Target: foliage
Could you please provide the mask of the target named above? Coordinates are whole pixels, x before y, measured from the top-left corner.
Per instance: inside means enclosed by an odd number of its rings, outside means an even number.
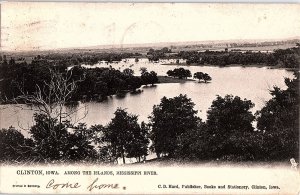
[[[76,89],[73,89],[66,102],[69,102],[83,100],[93,100],[102,101],[109,95],[115,94],[119,91],[125,90],[132,90],[134,91],[142,85],[142,79],[133,75],[133,70],[127,69],[121,72],[112,68],[98,68],[90,69],[79,66],[75,66],[68,70],[64,65],[55,66],[49,62],[34,61],[30,64],[22,63],[9,66],[0,66],[0,98],[2,102],[6,103],[19,96],[24,95],[34,95],[38,90],[41,91],[44,99],[49,96],[49,91],[44,90],[50,88],[49,84],[62,83],[57,80],[64,80],[64,84],[55,90],[62,90],[66,91],[76,84]],[[147,84],[153,83],[157,82],[157,77],[154,72],[150,72],[150,79]],[[57,92],[52,92],[53,97]]]
[[[146,85],[148,84],[155,85],[153,84],[158,82],[158,80],[157,73],[153,71],[150,72],[150,73],[146,70],[144,71],[142,71],[141,78],[143,84]]]
[[[81,67],[73,67],[73,69],[80,69],[79,75],[73,74],[74,78],[79,77],[81,75],[85,75],[85,79],[79,84],[78,90],[76,94],[75,99],[80,100],[84,98],[87,99],[103,100],[106,96],[115,94],[119,91],[128,90],[132,90],[134,91],[142,85],[142,81],[139,77],[133,76],[133,70],[128,68],[121,72],[112,68],[100,68],[88,69]],[[74,71],[77,72],[79,71]]]
[[[159,105],[154,105],[149,124],[143,122],[139,125],[137,116],[127,113],[124,109],[119,109],[115,112],[115,116],[107,126],[96,125],[89,128],[84,124],[73,125],[67,119],[69,114],[62,111],[66,103],[79,100],[103,100],[106,96],[114,94],[120,91],[135,90],[143,84],[153,84],[158,81],[156,72],[148,72],[146,68],[141,68],[141,77],[136,77],[131,69],[126,69],[122,72],[113,68],[99,68],[89,69],[79,66],[75,66],[68,70],[66,66],[83,63],[96,63],[103,58],[109,61],[122,59],[126,54],[114,55],[106,54],[102,56],[69,56],[67,60],[60,56],[49,54],[49,56],[36,56],[31,64],[23,63],[17,63],[14,59],[4,60],[0,67],[0,88],[2,100],[13,99],[18,103],[35,104],[38,109],[34,116],[35,124],[29,130],[31,138],[25,138],[23,134],[13,128],[0,130],[0,161],[36,161],[49,163],[60,162],[114,162],[121,156],[125,164],[125,158],[137,158],[139,161],[148,154],[149,136],[152,142],[151,149],[159,155],[166,155],[170,157],[194,159],[249,160],[280,160],[299,157],[299,72],[295,73],[295,79],[284,79],[288,89],[284,90],[277,87],[270,91],[272,97],[261,110],[256,113],[257,125],[257,131],[252,125],[255,118],[250,111],[255,105],[250,101],[236,96],[228,95],[224,97],[217,96],[207,113],[207,121],[203,122],[196,116],[197,112],[194,108],[194,104],[185,94],[172,98],[163,97]],[[181,52],[177,55],[187,60],[187,63],[210,64],[224,65],[235,63],[239,64],[264,63],[273,65],[280,64],[285,67],[294,68],[299,67],[299,47],[282,50],[276,50],[272,53],[236,52],[215,52],[211,51],[201,52]],[[191,76],[190,71],[182,68],[167,71],[168,76],[186,78]],[[165,53],[172,52],[167,48],[158,51],[151,49],[148,55],[154,59],[165,57]],[[197,72],[192,76],[205,82],[210,81],[211,77],[207,73]],[[45,59],[52,58],[59,61],[51,62]]]
[[[172,77],[176,77],[180,79],[186,78],[185,79],[188,77],[191,77],[191,73],[190,70],[182,68],[176,68],[173,70],[169,70],[167,71],[167,75]]]
[[[39,156],[38,156],[41,161],[48,162],[53,162],[57,161],[62,162],[69,161],[67,162],[78,161],[88,161],[95,160],[97,157],[96,152],[91,144],[90,137],[86,136],[86,127],[83,125],[73,127],[67,122],[59,123],[57,119],[49,118],[45,115],[41,114],[35,114],[35,125],[31,127],[30,132],[35,146],[34,149]],[[74,129],[70,132],[68,131]]]
[[[241,64],[245,65],[254,64],[264,64],[274,66],[278,64],[288,68],[299,68],[299,60],[300,50],[299,46],[294,48],[282,49],[275,50],[274,52],[265,53],[248,51],[247,52],[233,51],[210,51],[208,50],[204,52],[190,51],[180,51],[177,56],[177,57],[185,59],[187,64],[208,64],[215,65],[224,66],[232,64]]]
[[[200,83],[200,80],[204,80],[205,83],[207,83],[207,81],[211,81],[213,79],[206,73],[201,72],[198,72],[194,73],[194,78],[198,79]]]
[[[86,64],[93,65],[98,63],[101,61],[105,61],[109,63],[114,62],[118,62],[126,58],[130,58],[134,56],[141,55],[137,53],[110,53],[112,52],[106,53],[107,52],[97,53],[86,52],[84,53],[79,54],[69,53],[54,53],[48,54],[44,56],[40,56],[41,60],[45,59],[58,62],[58,64],[64,64],[68,66],[75,65]]]
[[[292,68],[299,68],[299,63],[300,49],[298,46],[297,48],[279,49],[275,50],[273,56],[274,54],[274,57],[277,61],[277,63],[282,65],[283,67]]]
[[[206,128],[205,123],[203,122],[199,119],[197,123],[197,127],[189,129],[186,130],[179,138],[180,141],[177,147],[176,156],[179,159],[187,159],[192,160],[197,159],[195,160],[203,159],[207,159],[207,149],[209,146],[207,140],[205,136]]]
[[[72,125],[67,119],[75,111],[67,112],[63,111],[63,108],[74,92],[76,88],[76,81],[71,79],[72,73],[67,71],[65,75],[59,72],[55,72],[51,69],[49,69],[49,80],[43,82],[43,86],[36,85],[35,91],[31,94],[20,88],[21,95],[14,99],[16,103],[20,103],[19,100],[29,105],[34,104],[36,113],[34,115],[35,124],[29,129],[29,133],[31,136],[33,142],[32,147],[28,148],[34,155],[30,155],[36,161],[49,163],[59,161],[57,162],[74,161],[87,161],[94,160],[97,158],[96,152],[91,144],[90,138],[85,136],[87,132],[83,133],[86,129],[85,125],[80,124],[77,126]],[[73,128],[76,130],[70,132]]]
[[[207,133],[206,137],[209,145],[210,146],[208,155],[219,158],[223,156],[229,155],[244,156],[249,154],[248,147],[249,136],[254,130],[252,123],[255,118],[251,112],[250,109],[254,107],[254,104],[249,100],[244,99],[244,100],[237,96],[233,97],[232,95],[227,95],[223,98],[217,95],[217,99],[213,101],[211,106],[207,112],[207,122],[206,120],[207,128]]]
[[[99,161],[103,163],[110,164],[117,163],[117,158],[116,158],[112,147],[109,143],[105,143],[107,144],[101,146],[99,149]]]
[[[211,81],[213,79],[206,73],[204,73],[203,78],[204,82],[207,83],[207,81]]]
[[[125,163],[125,157],[139,157],[147,155],[147,146],[149,142],[147,134],[148,132],[146,126],[140,126],[137,121],[138,119],[136,115],[128,114],[125,110],[118,108],[115,113],[115,116],[108,125],[106,131],[104,131],[104,141],[109,143],[111,150],[112,154],[117,160],[120,156],[123,160],[124,165]]]
[[[127,68],[123,70],[123,74],[126,76],[130,77],[134,75],[134,71],[132,69],[128,68]]]
[[[167,56],[164,54],[169,53],[173,52],[170,50],[172,49],[170,49],[166,47],[163,48],[159,50],[149,49],[149,52],[147,52],[147,55],[150,62],[154,61],[155,62],[162,58],[164,58]]]
[[[282,90],[275,86],[271,93],[272,97],[261,110],[256,113],[257,117],[257,128],[261,131],[262,149],[262,153],[265,154],[265,159],[275,159],[277,160],[291,158],[299,158],[299,72],[295,72],[295,79],[290,79],[286,78],[285,82],[288,87],[286,90]]]
[[[138,159],[138,162],[142,161],[140,157],[144,156],[144,157],[148,154],[149,134],[149,128],[147,124],[143,122],[142,121],[140,128],[134,129],[133,133],[134,141],[130,144],[128,144],[127,155],[128,158],[130,158],[134,157]]]
[[[140,70],[141,74],[145,74],[143,73],[147,72],[147,68],[145,67],[141,67]]]
[[[31,148],[33,144],[31,139],[27,138],[25,138],[23,134],[15,129],[11,127],[8,129],[1,129],[0,132],[0,162],[12,161],[16,162],[25,161],[31,161],[30,156],[34,155],[32,150],[31,149]]]
[[[130,77],[126,79],[126,83],[128,84],[128,88],[132,90],[133,91],[137,90],[136,89],[141,87],[142,83],[142,79],[138,77]]]
[[[153,143],[152,148],[157,154],[159,158],[160,154],[165,154],[169,156],[174,156],[176,151],[179,149],[178,145],[182,144],[180,140],[182,134],[186,133],[186,131],[195,129],[197,127],[197,123],[199,119],[196,115],[197,111],[194,110],[194,103],[185,95],[180,95],[173,98],[169,98],[163,97],[160,104],[153,107],[153,111],[150,117],[150,125],[152,129],[151,134],[151,139]]]

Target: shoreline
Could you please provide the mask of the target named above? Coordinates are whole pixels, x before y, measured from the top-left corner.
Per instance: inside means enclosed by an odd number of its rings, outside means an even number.
[[[158,78],[158,82],[156,83],[154,83],[154,85],[161,84],[183,83],[196,81],[198,80],[190,79],[183,79],[175,78],[167,76],[157,76]],[[138,94],[142,92],[138,90],[140,90],[147,85],[142,85],[141,87],[136,89],[136,91],[127,90],[123,90],[118,93],[112,94],[109,95],[104,97],[101,99],[92,99],[88,101],[96,101],[101,102],[105,101],[108,97],[113,96],[118,96],[119,98],[124,96],[124,98],[127,93],[133,93]],[[0,105],[10,105],[17,104],[15,105],[22,104],[26,104],[22,102],[22,103],[4,102],[0,102]],[[70,102],[66,102],[66,104],[71,104],[75,102],[73,101],[68,101]],[[80,100],[74,101],[76,102],[80,101],[82,102],[86,100],[82,99]],[[149,86],[151,85],[150,83]]]

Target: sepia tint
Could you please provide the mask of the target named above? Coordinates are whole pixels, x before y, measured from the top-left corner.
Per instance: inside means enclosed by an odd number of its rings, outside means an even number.
[[[196,193],[293,194],[299,190],[299,112],[300,6],[296,4],[217,4],[195,3],[104,3],[3,2],[1,6],[0,104],[0,171],[1,181],[8,173],[14,176],[0,184],[3,193],[33,192],[38,193],[173,193],[177,194]],[[147,177],[156,178],[146,184]],[[243,176],[246,171],[249,176],[243,180]],[[204,175],[198,184],[198,175]],[[25,182],[32,180],[31,184],[25,186]]]

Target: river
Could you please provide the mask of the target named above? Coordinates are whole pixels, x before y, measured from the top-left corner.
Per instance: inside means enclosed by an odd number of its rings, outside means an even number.
[[[266,67],[238,67],[194,66],[186,66],[183,68],[187,68],[193,73],[199,71],[207,73],[212,77],[211,83],[199,83],[196,81],[190,81],[182,84],[178,83],[158,84],[153,87],[142,87],[143,92],[140,94],[128,94],[123,98],[118,98],[114,96],[103,102],[95,102],[81,103],[76,107],[70,109],[76,109],[86,107],[86,109],[80,109],[73,114],[72,121],[77,121],[81,118],[84,118],[78,122],[85,122],[89,125],[100,124],[104,125],[108,123],[114,115],[115,110],[119,107],[126,108],[128,112],[139,115],[139,121],[147,121],[152,111],[153,105],[160,103],[160,99],[164,96],[169,97],[173,97],[182,94],[186,94],[195,104],[195,109],[199,111],[198,114],[204,121],[206,118],[206,113],[212,102],[216,97],[216,95],[224,96],[228,94],[236,95],[252,101],[256,106],[251,110],[254,113],[263,107],[266,101],[271,98],[269,91],[275,85],[283,89],[287,89],[284,83],[284,77],[294,78],[292,72],[282,69],[270,69]],[[6,128],[13,126],[19,129],[28,129],[34,122],[32,117],[34,112],[27,107],[20,108],[13,105],[0,105],[0,128]],[[127,59],[127,62],[114,63],[112,64],[100,63],[96,65],[87,67],[107,67],[110,65],[115,68],[122,70],[126,68],[132,68],[136,75],[140,75],[140,68],[145,67],[150,71],[152,70],[158,73],[158,75],[165,75],[168,70],[180,67],[176,65],[160,65],[164,63],[174,63],[176,60],[170,61],[166,60],[158,63],[149,63],[147,59],[142,59],[135,64],[134,59]]]

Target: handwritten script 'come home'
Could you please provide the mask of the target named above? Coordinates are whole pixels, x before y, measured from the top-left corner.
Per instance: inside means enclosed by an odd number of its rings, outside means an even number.
[[[54,181],[56,180],[52,179],[47,183],[46,188],[55,189],[74,189],[81,188],[81,184],[78,182],[72,182],[66,181],[68,182],[58,183]],[[119,184],[108,184],[98,183],[99,178],[96,178],[91,184],[86,187],[87,190],[91,192],[92,191],[95,189],[101,190],[102,189],[120,189]],[[126,187],[123,187],[123,189],[126,189]]]

